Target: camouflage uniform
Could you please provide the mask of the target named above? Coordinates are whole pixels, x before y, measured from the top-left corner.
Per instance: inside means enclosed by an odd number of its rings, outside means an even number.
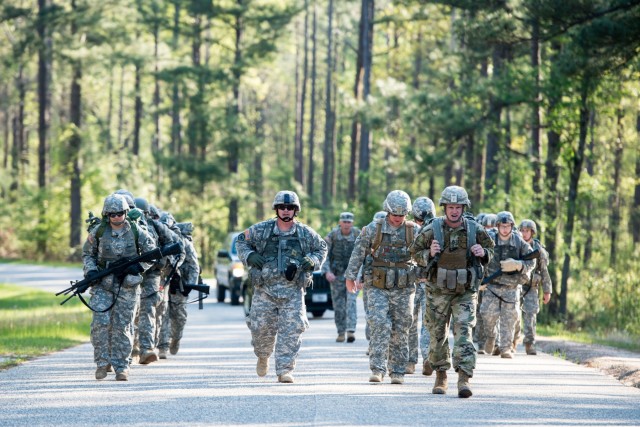
[[[372,256],[370,277],[365,269],[365,291],[367,295],[368,317],[370,328],[370,367],[372,374],[370,381],[377,381],[374,377],[378,376],[380,381],[388,371],[393,381],[402,382],[408,360],[408,335],[412,322],[412,312],[415,294],[415,274],[414,265],[409,252],[409,247],[418,229],[414,222],[405,221],[397,228],[391,226],[387,218],[379,222],[373,221],[364,228],[357,240],[347,268],[346,279],[355,280],[359,270],[368,255]],[[410,197],[404,192],[394,189],[385,200],[385,210],[396,215],[406,215],[411,207]]]
[[[347,236],[343,235],[339,226],[331,230],[325,239],[327,243],[328,252],[327,259],[323,265],[321,270],[323,274],[330,272],[334,274],[337,278],[332,282],[330,282],[334,314],[334,319],[338,334],[343,336],[345,332],[355,332],[357,323],[357,293],[347,292],[344,274],[348,264],[356,239],[360,233],[360,229],[352,228]]]
[[[488,353],[492,351],[493,345],[496,341],[496,326],[498,322],[499,336],[498,346],[502,357],[509,357],[512,348],[516,323],[520,316],[520,309],[519,302],[521,289],[519,285],[528,282],[531,272],[535,265],[535,260],[518,261],[522,266],[520,271],[513,274],[503,274],[492,280],[484,293],[480,312],[484,321],[486,341],[484,350]],[[495,250],[495,256],[488,266],[486,275],[489,276],[501,268],[501,262],[511,259],[518,260],[532,251],[531,246],[523,240],[520,235],[512,231],[508,240],[502,241],[498,233],[494,234]],[[513,216],[507,212],[500,212],[498,216],[498,223],[511,223],[514,229]]]
[[[254,352],[259,359],[268,359],[275,349],[276,374],[281,378],[294,370],[299,349],[302,341],[300,336],[308,327],[304,297],[305,289],[312,281],[312,271],[306,270],[302,267],[303,259],[312,260],[313,269],[319,269],[324,261],[327,253],[327,243],[310,227],[295,220],[291,230],[281,231],[278,226],[277,219],[270,219],[253,225],[239,235],[236,244],[239,257],[245,265],[250,266],[249,276],[254,286],[254,293],[249,318],[249,327],[251,331]],[[248,258],[255,253],[265,258],[264,265],[260,268],[249,265]],[[299,211],[299,202],[294,192],[278,192],[274,207],[281,194],[294,195]]]
[[[431,345],[429,359],[431,365],[435,371],[446,371],[452,366],[449,346],[449,333],[451,316],[454,324],[453,367],[456,372],[462,370],[471,378],[476,364],[476,352],[472,342],[472,329],[476,322],[477,284],[478,273],[473,263],[473,255],[468,254],[468,250],[474,243],[468,242],[468,233],[471,221],[466,221],[461,226],[454,228],[447,226],[443,217],[432,222],[418,235],[412,248],[416,260],[421,267],[426,267],[435,259],[430,256],[430,247],[435,238],[434,227],[441,227],[444,245],[439,257],[431,266],[426,286],[428,296],[425,317],[430,316],[426,321],[431,321]],[[493,251],[493,241],[483,229],[476,228],[476,242],[485,249],[485,257],[477,259],[484,265],[491,259]],[[454,278],[452,274],[447,275],[448,271],[456,273]]]
[[[183,235],[177,226],[171,214],[164,214],[161,218],[161,222],[168,226],[172,231],[180,236],[184,245],[185,253],[185,257],[183,262],[179,266],[171,281],[168,298],[168,303],[162,321],[158,342],[158,349],[164,352],[169,348],[172,355],[178,352],[179,346],[187,319],[187,309],[186,305],[188,298],[188,291],[184,294],[179,291],[179,280],[184,284],[196,284],[198,281],[200,270],[197,253],[194,246],[190,235]]]
[[[94,360],[99,369],[111,364],[117,374],[128,373],[130,357],[134,338],[132,334],[136,303],[140,293],[141,275],[127,274],[120,284],[114,276],[107,276],[91,288],[90,306],[94,309],[91,327],[91,341],[94,347]],[[113,230],[109,224],[99,237],[100,227],[93,228],[83,246],[83,259],[85,275],[90,272],[108,267],[110,263],[123,258],[132,258],[156,248],[154,241],[142,227],[137,228],[138,238],[136,243],[135,233],[130,222],[125,220],[122,230]],[[103,217],[109,213],[125,210],[126,202],[121,195],[111,195],[104,200]],[[139,263],[142,269],[148,269],[152,263]],[[114,298],[118,298],[111,309],[106,310],[113,304]]]

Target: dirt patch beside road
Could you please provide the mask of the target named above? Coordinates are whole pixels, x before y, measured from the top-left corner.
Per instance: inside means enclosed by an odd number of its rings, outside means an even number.
[[[575,363],[582,364],[589,367],[594,367],[615,378],[622,383],[629,386],[640,388],[640,353],[633,352],[595,344],[585,344],[568,341],[551,337],[538,337],[536,347],[540,350],[550,354],[555,354]]]

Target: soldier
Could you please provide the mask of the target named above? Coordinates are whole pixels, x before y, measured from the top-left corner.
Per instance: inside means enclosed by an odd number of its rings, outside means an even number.
[[[159,355],[155,348],[157,343],[158,329],[161,325],[164,312],[162,308],[163,292],[161,288],[161,272],[168,260],[164,260],[153,265],[144,275],[137,319],[137,335],[140,351],[139,364],[148,364],[158,360]],[[143,212],[148,231],[158,246],[162,246],[173,243],[182,243],[182,239],[172,231],[164,224],[151,218],[149,212],[149,204],[145,198],[135,198],[136,207]],[[181,263],[184,258],[184,248],[182,253],[171,260],[171,264],[177,262]]]
[[[177,225],[175,219],[172,214],[165,212],[160,215],[160,221],[180,237],[184,246],[185,254],[184,261],[177,268],[172,270],[173,273],[169,279],[170,283],[168,301],[168,313],[165,313],[158,341],[159,358],[164,359],[167,357],[167,350],[173,355],[178,354],[183,333],[187,320],[187,310],[186,306],[188,298],[189,291],[182,291],[180,284],[196,284],[200,273],[200,268],[198,260],[198,255],[192,242],[192,238],[190,234],[184,234]]]
[[[334,318],[338,334],[336,342],[344,342],[346,333],[346,340],[349,344],[355,341],[355,333],[357,322],[357,293],[347,292],[344,274],[348,264],[356,239],[360,233],[359,229],[353,228],[354,215],[349,212],[342,212],[339,218],[339,225],[331,230],[325,239],[327,243],[328,253],[327,258],[321,269],[330,284],[335,318]]]
[[[474,341],[478,346],[477,354],[485,354],[484,345],[485,347],[486,338],[484,330],[484,322],[480,309],[484,293],[482,289],[478,294],[478,301],[476,313],[476,324],[473,330]],[[477,222],[482,225],[492,239],[497,232],[496,226],[497,216],[491,213],[478,214]]]
[[[327,254],[327,244],[312,228],[299,222],[295,218],[301,209],[298,195],[292,191],[281,191],[276,194],[272,205],[277,217],[253,225],[238,236],[236,246],[239,257],[250,268],[249,275],[254,287],[254,292],[249,320],[254,352],[258,358],[256,371],[259,376],[265,376],[268,371],[269,359],[275,348],[275,365],[279,383],[294,383],[293,372],[301,342],[300,336],[308,327],[308,323],[304,301],[305,288],[312,282],[312,272],[321,268]]]
[[[537,233],[537,228],[535,222],[529,219],[523,219],[518,228],[521,233],[524,240],[531,245],[532,249],[540,251],[540,255],[532,274],[529,282],[522,286],[523,295],[522,297],[523,303],[522,307],[524,328],[524,338],[525,350],[527,355],[536,355],[535,343],[536,333],[536,318],[539,311],[539,298],[538,289],[542,284],[543,292],[543,303],[548,305],[552,291],[552,285],[548,270],[549,254],[539,240],[534,238]],[[516,330],[519,336],[519,325]]]
[[[423,365],[422,374],[428,376],[432,374],[433,370],[428,359],[428,350],[430,341],[429,324],[426,308],[426,298],[425,287],[426,285],[424,280],[418,280],[416,287],[416,292],[413,311],[413,323],[410,329],[409,338],[409,362],[406,369],[406,373],[411,374],[415,372],[415,366],[418,361],[418,351],[419,349],[423,360]],[[415,201],[412,208],[412,212],[416,223],[421,229],[430,223],[436,216],[436,210],[433,201],[427,197],[418,197]],[[422,319],[420,335],[418,339],[418,319]]]
[[[97,366],[95,379],[105,379],[110,365],[114,368],[117,381],[128,381],[129,364],[134,338],[132,334],[136,303],[139,297],[142,278],[141,274],[150,267],[152,263],[137,263],[128,267],[124,277],[107,276],[91,289],[90,305],[93,311],[93,318],[91,326],[91,341],[94,347],[94,360]],[[112,194],[105,199],[102,212],[102,217],[109,219],[101,225],[92,229],[83,247],[84,276],[88,278],[96,274],[100,268],[105,268],[118,259],[135,257],[142,253],[155,249],[155,243],[145,230],[126,218],[129,207],[123,195]]]
[[[493,237],[496,246],[494,258],[488,267],[487,277],[500,270],[504,273],[490,281],[484,293],[480,311],[484,321],[484,327],[486,339],[484,348],[486,353],[491,354],[496,343],[496,330],[498,330],[499,339],[498,346],[502,358],[513,358],[512,347],[516,322],[520,316],[520,285],[528,282],[532,271],[535,265],[535,260],[521,260],[522,257],[532,251],[531,246],[514,232],[515,222],[512,213],[505,211],[497,213],[497,233]]]
[[[408,249],[419,229],[416,224],[405,220],[411,209],[411,200],[408,194],[400,190],[393,190],[387,196],[383,205],[384,210],[388,213],[385,219],[379,222],[374,221],[365,227],[356,242],[346,273],[347,287],[350,292],[358,292],[355,282],[359,269],[368,254],[372,256],[371,269],[372,275],[369,279],[365,271],[365,286],[367,287],[369,320],[371,337],[370,346],[370,382],[382,382],[384,375],[390,371],[391,384],[403,384],[408,358],[408,335],[412,320],[412,312],[415,293],[415,268]]]
[[[458,397],[469,398],[472,394],[469,384],[476,363],[476,352],[472,340],[472,329],[475,324],[475,318],[478,288],[483,276],[483,266],[488,264],[493,255],[493,242],[487,233],[474,221],[463,217],[465,208],[471,208],[467,192],[459,186],[448,186],[441,194],[439,205],[444,207],[445,216],[434,219],[417,237],[412,249],[415,259],[427,274],[428,311],[432,324],[430,330],[431,334],[430,363],[436,373],[436,381],[431,393],[438,394],[445,394],[448,386],[446,371],[452,366],[449,347],[449,332],[451,318],[454,324],[453,366],[458,375]]]

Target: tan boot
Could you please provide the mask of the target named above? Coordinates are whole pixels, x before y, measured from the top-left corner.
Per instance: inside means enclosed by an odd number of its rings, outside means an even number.
[[[487,338],[487,339],[484,346],[484,351],[488,354],[492,354],[494,349],[495,343],[495,338]]]
[[[379,372],[372,372],[372,373],[369,378],[369,382],[375,383],[379,383],[382,382],[383,378],[383,374]]]
[[[493,356],[497,356],[501,354],[501,351],[499,347],[498,346],[494,346],[494,348],[492,354]]]
[[[258,360],[256,368],[256,373],[257,371],[258,376],[263,377],[267,375],[268,369],[269,358],[267,357],[260,357]]]
[[[484,346],[483,346],[479,348],[478,347],[477,354],[486,354],[485,349],[484,351]]]
[[[392,384],[403,384],[404,382],[404,375],[400,374],[395,374],[395,373],[390,375],[391,383]]]
[[[526,354],[529,355],[537,355],[537,352],[535,347],[534,344],[530,343],[526,343],[525,346]]]
[[[511,359],[513,358],[513,354],[510,350],[500,351],[500,357],[502,358]]]
[[[340,335],[339,333],[336,339],[336,342],[340,342],[341,343],[345,341],[345,335],[344,333],[340,333]]]
[[[429,361],[430,360],[424,360],[423,363],[423,367],[422,374],[426,376],[431,376],[433,373],[433,369]]]
[[[167,359],[167,355],[168,351],[167,349],[159,349],[159,356],[158,354],[159,359]]]
[[[356,340],[354,332],[347,332],[347,342],[350,343],[354,342]]]
[[[281,383],[293,383],[294,381],[294,379],[291,373],[286,373],[279,376],[278,377],[278,381]]]
[[[128,372],[126,371],[123,371],[116,373],[116,381],[128,381]]]
[[[108,364],[106,367],[107,372],[114,372],[113,368],[111,364]]]
[[[469,381],[469,376],[461,369],[459,369],[458,374],[458,396],[461,398],[467,398],[472,396],[472,392],[470,388]]]
[[[144,349],[140,355],[139,362],[139,364],[143,364],[145,365],[154,362],[158,360],[158,355],[154,350]]]
[[[96,381],[97,380],[101,380],[107,377],[107,366],[103,366],[101,367],[97,367],[95,374]]]
[[[432,390],[432,394],[446,394],[446,392],[448,385],[447,375],[446,371],[436,370],[436,381]]]
[[[180,346],[180,340],[174,340],[172,339],[170,343],[170,347],[169,349],[171,354],[174,355],[178,353]]]
[[[414,374],[415,372],[415,363],[408,363],[406,367],[405,372],[407,374]]]

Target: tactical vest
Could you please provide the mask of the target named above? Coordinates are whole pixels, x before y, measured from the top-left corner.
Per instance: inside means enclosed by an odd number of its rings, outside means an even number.
[[[332,239],[333,243],[331,249],[331,251],[328,255],[331,271],[338,276],[343,275],[348,266],[351,255],[353,251],[356,239],[360,231],[352,227],[350,234],[347,236],[342,235],[340,228],[332,230]]]
[[[124,258],[132,258],[139,255],[137,229],[132,225],[131,229],[126,231],[122,237],[114,237],[110,230],[106,234],[103,230],[99,230],[96,234],[98,249],[98,265],[105,269],[109,263]]]
[[[376,224],[376,234],[372,242],[371,250],[372,256],[372,285],[381,289],[404,288],[413,284],[416,279],[409,249],[414,239],[414,222],[405,221],[400,227],[404,229],[405,240],[396,242],[392,241],[390,234],[382,233],[382,222]]]
[[[478,290],[477,289],[484,273],[483,267],[471,253],[470,248],[477,243],[476,235],[477,230],[475,221],[463,218],[463,231],[457,230],[444,234],[444,218],[440,217],[433,220],[432,227],[434,238],[440,245],[441,251],[432,261],[437,266],[430,275],[431,282],[435,284],[437,288],[446,293],[462,294],[468,289]]]
[[[139,246],[139,231],[136,223],[128,218],[125,219],[129,224],[134,237],[136,252],[135,256],[139,255],[141,254]],[[108,220],[103,219],[100,223],[97,230],[95,235],[96,243],[99,248],[100,241],[105,231],[109,225]]]
[[[518,248],[510,244],[503,245],[499,245],[499,241],[498,232],[492,236],[494,240],[495,245],[494,250],[494,257],[498,262],[505,260],[509,258],[518,259],[520,258],[520,256]],[[512,241],[510,237],[509,243]]]

